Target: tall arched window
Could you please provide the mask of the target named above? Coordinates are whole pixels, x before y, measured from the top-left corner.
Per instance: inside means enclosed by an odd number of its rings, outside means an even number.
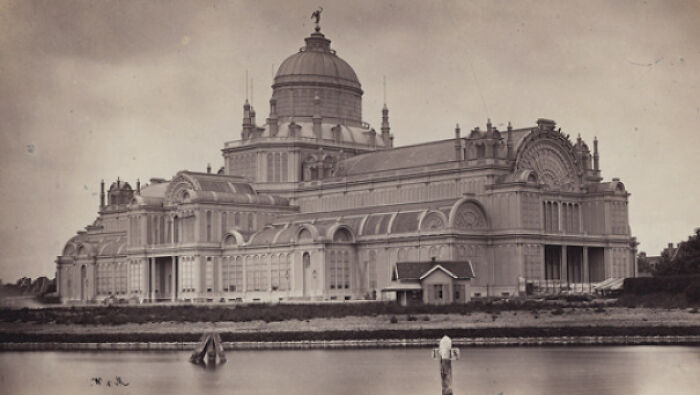
[[[206,241],[211,241],[212,235],[212,215],[211,211],[207,211],[206,214]]]
[[[285,182],[288,181],[288,158],[287,153],[283,153],[281,159],[281,181]]]
[[[158,244],[159,240],[159,234],[158,219],[157,215],[152,218],[153,239],[152,237],[153,244]]]
[[[165,234],[166,232],[165,241],[167,243],[171,243],[172,241],[172,235],[171,237],[172,229],[172,220],[169,216],[166,221],[165,228]]]
[[[227,212],[222,212],[221,215],[221,232],[222,238],[227,231]]]
[[[179,243],[179,217],[175,216],[173,219],[173,239],[174,243]]]
[[[377,289],[377,283],[376,260],[376,254],[374,251],[370,251],[369,256],[369,260],[368,275],[369,279],[368,284],[370,289]]]
[[[268,152],[267,157],[267,181],[272,183],[273,179],[273,154]]]
[[[343,257],[342,264],[342,271],[343,275],[342,280],[342,285],[343,285],[345,289],[349,289],[350,285],[350,276],[349,255],[350,257],[349,251],[344,251],[342,257]]]
[[[281,164],[281,158],[279,153],[275,153],[274,156],[274,162],[275,160],[274,167],[274,181],[276,182],[280,182]]]
[[[481,159],[485,157],[485,153],[486,149],[485,150],[485,145],[481,144],[480,144],[476,146],[476,149],[477,159]]]

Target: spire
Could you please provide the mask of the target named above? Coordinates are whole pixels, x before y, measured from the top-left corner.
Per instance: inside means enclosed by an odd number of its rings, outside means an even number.
[[[595,171],[599,171],[599,160],[598,145],[598,141],[597,137],[598,136],[594,137],[594,169]]]
[[[382,139],[384,140],[385,146],[390,146],[391,136],[390,132],[389,111],[386,102],[382,109],[382,116],[381,131]]]
[[[252,131],[251,114],[251,107],[247,99],[246,99],[243,107],[244,111],[243,111],[242,134],[242,139],[248,139],[250,136]]]
[[[509,120],[507,128],[507,144],[506,142],[507,150],[507,158],[510,159],[514,159],[513,146],[513,130],[511,122]]]
[[[104,208],[105,204],[105,187],[104,180],[102,179],[100,184],[100,188],[101,192],[100,193],[100,209]]]
[[[250,125],[253,131],[256,126],[256,114],[255,110],[253,106],[250,106],[249,118],[250,120]]]

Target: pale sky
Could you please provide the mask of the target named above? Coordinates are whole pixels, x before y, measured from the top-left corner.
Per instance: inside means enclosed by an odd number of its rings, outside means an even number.
[[[333,48],[356,70],[364,90],[363,118],[377,128],[380,123],[383,75],[387,77],[387,99],[396,146],[452,137],[456,122],[466,131],[491,119],[495,125],[533,126],[538,117],[551,118],[573,139],[579,133],[591,146],[594,135],[599,137],[603,178],[620,177],[630,192],[630,225],[643,250],[655,256],[669,241],[685,240],[700,224],[698,167],[700,110],[700,1],[589,1],[322,1],[102,1],[0,0],[0,278],[7,282],[22,276],[55,275],[55,259],[68,239],[97,217],[100,179],[109,184],[118,177],[134,184],[137,178],[170,177],[182,169],[204,171],[208,162],[216,169],[223,164],[220,151],[225,141],[239,139],[246,70],[254,81],[253,100],[260,121],[267,117],[273,68],[299,49],[314,26],[309,16],[320,4],[324,8],[321,25]]]

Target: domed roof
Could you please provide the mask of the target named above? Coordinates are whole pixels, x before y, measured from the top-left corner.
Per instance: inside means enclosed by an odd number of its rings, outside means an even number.
[[[288,57],[280,66],[275,77],[275,85],[286,85],[290,83],[331,83],[354,88],[359,90],[361,85],[355,72],[348,63],[336,55],[335,51],[330,49],[330,42],[321,32],[315,32],[306,38],[306,46],[301,48],[299,52]]]

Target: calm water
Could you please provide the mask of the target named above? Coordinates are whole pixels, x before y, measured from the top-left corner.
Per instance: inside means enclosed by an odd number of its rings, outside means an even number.
[[[94,393],[127,394],[153,393],[164,394],[403,394],[440,394],[439,364],[431,358],[429,349],[391,349],[384,350],[243,351],[227,352],[229,362],[214,370],[207,370],[187,362],[188,352],[14,352],[0,353],[0,394],[55,394]],[[463,349],[461,360],[453,362],[455,394],[697,394],[700,387],[700,347],[629,346],[624,347],[512,348],[475,348]],[[117,375],[129,386],[105,386],[107,380],[114,381]],[[91,377],[103,377],[103,384],[99,386],[91,382]]]

